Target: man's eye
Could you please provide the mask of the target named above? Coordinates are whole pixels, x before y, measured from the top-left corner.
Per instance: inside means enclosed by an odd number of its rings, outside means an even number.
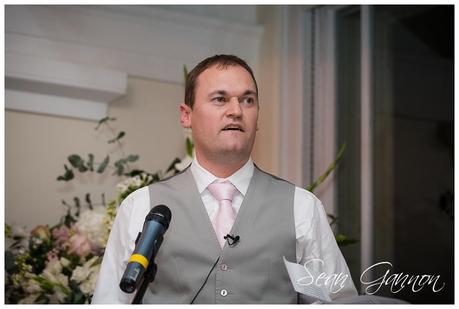
[[[248,104],[249,104],[249,105],[254,103],[255,102],[254,98],[250,97],[244,97],[242,101],[243,103]]]
[[[216,97],[211,100],[218,103],[224,103],[226,101],[225,97],[221,96],[217,97]]]

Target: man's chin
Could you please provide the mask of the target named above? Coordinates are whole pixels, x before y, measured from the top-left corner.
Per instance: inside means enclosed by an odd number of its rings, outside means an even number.
[[[236,162],[245,161],[250,157],[250,153],[252,153],[246,148],[237,147],[227,148],[226,150],[221,152],[222,158],[229,162]]]

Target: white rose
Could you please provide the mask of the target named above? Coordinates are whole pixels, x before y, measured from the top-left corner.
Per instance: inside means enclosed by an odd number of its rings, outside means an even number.
[[[90,271],[88,268],[81,266],[79,266],[75,268],[70,279],[75,281],[78,283],[79,283],[88,278]]]
[[[11,233],[14,238],[14,236],[24,238],[28,238],[29,235],[27,231],[25,226],[21,226],[17,224],[13,224],[11,227]]]
[[[72,274],[71,279],[79,283],[83,282],[83,281],[88,279],[96,267],[98,268],[101,265],[93,266],[94,262],[98,259],[97,255],[89,260],[81,266],[76,267]]]
[[[25,284],[24,283],[24,288],[26,292],[32,294],[42,292],[42,289],[39,284],[34,278],[27,280]]]
[[[19,300],[18,304],[34,304],[38,296],[40,296],[40,294],[30,294],[24,298],[20,300]]]
[[[72,263],[69,260],[63,257],[59,259],[60,262],[63,267],[67,267]]]
[[[106,214],[104,207],[96,207],[92,210],[86,210],[81,213],[79,219],[75,225],[79,232],[85,235],[92,244],[100,248],[105,247],[106,241],[108,238],[108,229],[104,222]]]
[[[66,287],[68,286],[68,277],[61,273],[63,268],[62,265],[59,261],[60,260],[53,260],[48,263],[46,267],[43,271],[43,277],[48,280],[54,283],[59,283]]]
[[[128,188],[125,184],[124,182],[120,182],[122,183],[118,183],[116,186],[116,190],[121,193],[125,192]]]
[[[55,304],[59,303],[63,303],[66,296],[66,294],[58,288],[55,288],[54,291],[55,292],[51,295],[49,295],[50,303],[54,303]]]
[[[142,183],[141,177],[139,175],[135,175],[137,176],[133,177],[133,181],[132,182],[133,186],[138,187],[140,187]]]
[[[91,273],[89,278],[79,286],[82,292],[88,295],[91,294],[93,294],[98,276],[100,268],[100,264],[96,266],[91,268]]]
[[[48,262],[44,270],[43,271],[44,274],[49,274],[50,278],[51,277],[62,272],[62,266],[59,261],[60,260],[52,260]]]

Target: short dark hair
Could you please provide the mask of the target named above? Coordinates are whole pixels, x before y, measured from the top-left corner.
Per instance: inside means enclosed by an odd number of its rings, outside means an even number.
[[[200,74],[207,69],[213,66],[217,66],[225,69],[229,66],[240,66],[249,72],[254,82],[256,89],[258,95],[258,90],[257,83],[252,70],[246,62],[240,58],[236,56],[232,55],[226,55],[216,55],[205,59],[195,66],[189,73],[186,80],[185,91],[185,96],[184,100],[185,104],[193,108],[194,103],[195,99],[195,93],[197,85],[197,80]]]

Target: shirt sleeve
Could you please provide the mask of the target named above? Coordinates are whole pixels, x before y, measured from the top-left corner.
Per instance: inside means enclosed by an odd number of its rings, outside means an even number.
[[[297,262],[309,270],[312,276],[311,280],[320,285],[327,285],[327,291],[331,299],[335,300],[342,297],[353,296],[358,294],[353,282],[346,262],[336,242],[335,238],[328,221],[327,216],[321,201],[314,195],[310,192],[304,189],[296,187],[294,199],[294,209],[296,238],[296,252]],[[300,302],[302,298],[300,294]]]
[[[121,204],[118,209],[108,240],[96,285],[92,301],[93,304],[127,304],[131,303],[135,293],[129,294],[125,293],[118,287],[122,276],[127,265],[127,261],[135,248],[135,240],[138,234],[142,229],[144,220],[150,209],[148,187],[144,187],[130,194]]]

